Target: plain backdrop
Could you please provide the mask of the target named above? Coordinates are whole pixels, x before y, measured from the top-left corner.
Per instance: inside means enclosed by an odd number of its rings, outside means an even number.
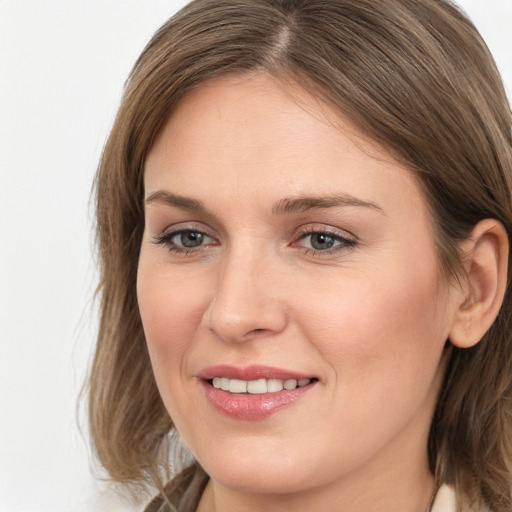
[[[142,508],[118,497],[114,489],[99,478],[102,474],[90,460],[86,426],[81,423],[77,399],[91,356],[95,333],[95,311],[91,302],[96,280],[92,250],[92,221],[88,201],[96,164],[120,99],[123,83],[134,61],[155,30],[183,4],[183,0],[0,0],[0,512],[132,512]],[[512,0],[462,0],[458,3],[470,14],[494,54],[512,97]]]

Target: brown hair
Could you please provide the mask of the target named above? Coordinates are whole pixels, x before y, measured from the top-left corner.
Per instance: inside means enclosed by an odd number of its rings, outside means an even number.
[[[503,85],[489,50],[470,21],[451,2],[440,0],[195,0],[172,18],[157,32],[137,61],[127,83],[114,126],[105,147],[96,178],[97,238],[100,267],[101,316],[96,352],[91,371],[89,403],[91,434],[100,460],[114,480],[131,483],[167,477],[168,455],[167,435],[174,427],[156,389],[144,337],[136,299],[136,272],[144,224],[143,195],[143,172],[146,155],[170,113],[186,92],[217,76],[262,70],[284,81],[290,80],[319,97],[401,161],[417,176],[432,212],[441,267],[452,277],[461,272],[458,245],[482,218],[498,219],[512,239],[512,118]],[[508,285],[503,305],[494,325],[474,348],[461,350],[447,343],[448,361],[445,380],[432,423],[428,448],[432,472],[442,481],[454,484],[461,506],[488,507],[495,512],[512,511],[512,324],[511,289]]]

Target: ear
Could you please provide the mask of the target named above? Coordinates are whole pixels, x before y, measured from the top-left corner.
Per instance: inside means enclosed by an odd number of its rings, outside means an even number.
[[[461,290],[459,302],[449,336],[450,341],[457,347],[466,348],[476,345],[491,326],[497,316],[503,300],[507,283],[507,278],[509,243],[507,234],[504,227],[499,221],[492,219],[485,219],[477,224],[473,230],[469,239],[461,244],[465,274],[461,276]]]

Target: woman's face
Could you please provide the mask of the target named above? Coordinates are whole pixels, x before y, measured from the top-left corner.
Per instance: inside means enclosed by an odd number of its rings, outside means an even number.
[[[138,302],[157,384],[170,415],[189,448],[215,482],[232,489],[260,492],[292,492],[360,478],[366,479],[396,471],[427,473],[426,439],[443,371],[440,362],[457,302],[457,291],[444,280],[438,265],[426,203],[412,174],[361,136],[350,124],[340,121],[337,129],[325,121],[329,110],[296,89],[297,102],[266,75],[218,79],[188,94],[173,113],[148,156],[145,171],[145,227],[138,272]]]

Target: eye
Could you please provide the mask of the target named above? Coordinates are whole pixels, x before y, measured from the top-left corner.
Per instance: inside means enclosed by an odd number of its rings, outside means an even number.
[[[166,246],[169,250],[179,252],[187,252],[195,249],[199,249],[205,246],[211,245],[215,243],[214,239],[205,233],[201,231],[193,229],[179,229],[181,230],[167,232],[155,238],[155,243]]]
[[[314,228],[306,228],[299,236],[298,240],[291,245],[301,247],[304,249],[316,253],[321,253],[328,254],[335,251],[351,248],[355,246],[356,242],[354,238],[347,235],[343,235],[330,229],[320,229]]]
[[[198,247],[202,245],[211,238],[201,232],[197,231],[184,231],[171,236],[170,242],[176,245],[180,245],[186,248],[193,248]]]
[[[334,237],[326,233],[313,233],[304,238],[305,240],[309,240],[309,244],[313,249],[318,250],[326,250],[330,249],[341,242]]]

